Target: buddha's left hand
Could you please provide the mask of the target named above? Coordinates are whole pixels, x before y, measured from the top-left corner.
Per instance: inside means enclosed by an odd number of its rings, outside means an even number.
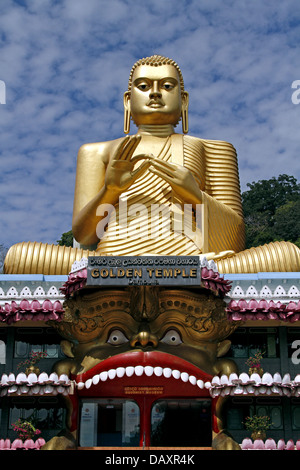
[[[173,163],[166,162],[157,158],[152,158],[150,168],[149,166],[149,171],[159,176],[167,182],[172,188],[177,195],[184,203],[197,204],[201,204],[202,200],[202,193],[198,186],[194,177],[190,170],[180,165]]]

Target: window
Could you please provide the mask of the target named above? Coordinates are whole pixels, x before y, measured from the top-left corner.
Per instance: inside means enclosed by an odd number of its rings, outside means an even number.
[[[283,410],[281,398],[265,398],[259,397],[257,398],[245,397],[243,398],[233,398],[227,406],[227,426],[229,431],[240,431],[245,429],[244,423],[247,416],[252,416],[256,415],[261,416],[269,416],[271,423],[270,430],[284,430],[283,417]]]
[[[56,358],[61,357],[61,353],[60,344],[61,338],[55,330],[50,328],[18,328],[15,334],[15,338],[14,357],[20,359],[28,358],[31,352],[47,352],[47,358]]]
[[[59,397],[14,397],[6,404],[9,408],[9,419],[8,424],[10,435],[16,437],[12,429],[11,424],[18,420],[20,418],[29,420],[33,422],[36,428],[42,431],[41,437],[47,438],[51,432],[54,435],[65,426],[65,411],[62,399]]]
[[[232,343],[229,355],[235,358],[247,358],[254,355],[257,350],[265,352],[264,358],[274,358],[279,357],[279,337],[277,328],[239,328],[231,335],[230,339]]]
[[[32,408],[26,409],[12,408],[11,411],[10,418],[11,422],[15,422],[17,419],[21,418],[31,420],[34,422],[36,427],[41,430],[61,429],[63,426],[63,410],[58,408],[44,408],[36,409]]]

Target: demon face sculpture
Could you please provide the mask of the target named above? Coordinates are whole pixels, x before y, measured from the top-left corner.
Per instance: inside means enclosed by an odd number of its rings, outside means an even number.
[[[231,343],[226,339],[236,328],[235,324],[227,320],[225,303],[222,297],[208,289],[167,289],[157,286],[140,286],[118,289],[82,289],[65,301],[65,312],[64,321],[55,325],[64,339],[61,344],[68,359],[56,362],[55,372],[68,374],[74,381],[76,388],[75,398],[70,397],[71,401],[68,423],[70,432],[76,433],[78,417],[78,400],[88,397],[98,397],[129,396],[139,402],[141,398],[152,401],[154,393],[169,397],[211,397],[204,384],[215,375],[229,374],[237,371],[235,363],[230,360],[221,358],[227,353]],[[224,428],[222,416],[223,399],[219,398],[212,406],[212,427],[216,449],[219,443],[224,440]],[[234,441],[226,437],[226,447],[235,448]]]

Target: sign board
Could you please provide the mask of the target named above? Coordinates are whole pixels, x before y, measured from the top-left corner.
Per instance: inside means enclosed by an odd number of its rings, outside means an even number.
[[[164,387],[160,386],[128,386],[124,387],[124,393],[127,395],[162,395],[164,392]]]
[[[200,260],[198,256],[140,256],[142,257],[132,256],[117,257],[109,256],[93,256],[88,258],[87,277],[87,286],[137,286],[150,285],[169,286],[173,285],[185,287],[194,286],[200,286],[201,278],[201,273]]]

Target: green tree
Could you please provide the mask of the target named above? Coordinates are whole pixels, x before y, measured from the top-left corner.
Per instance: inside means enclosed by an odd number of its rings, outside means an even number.
[[[277,239],[280,240],[292,241],[298,246],[300,247],[300,197],[298,200],[290,201],[279,207],[276,211],[274,217],[274,234]]]
[[[274,177],[268,180],[260,180],[257,182],[248,183],[249,190],[242,193],[242,199],[246,228],[246,247],[248,248],[279,240],[291,241],[295,243],[299,243],[299,221],[300,199],[300,185],[294,177],[284,174],[276,178]]]
[[[63,233],[60,239],[61,240],[57,240],[58,245],[63,246],[68,246],[72,247],[73,245],[73,234],[71,229],[70,231]]]

